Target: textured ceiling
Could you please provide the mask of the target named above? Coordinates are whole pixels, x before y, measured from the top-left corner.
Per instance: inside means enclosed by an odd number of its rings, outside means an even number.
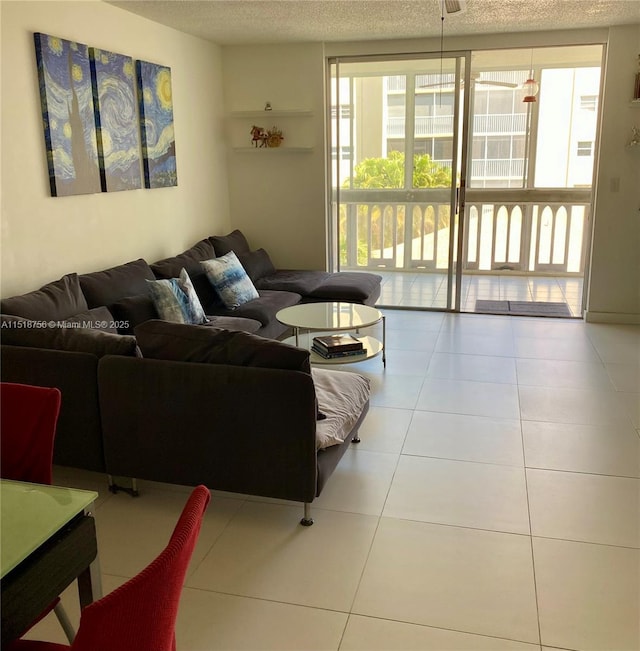
[[[111,4],[170,27],[221,44],[327,41],[353,41],[438,36],[441,28],[441,0],[104,0]],[[640,22],[640,0],[467,0],[466,12],[454,15],[447,15],[445,21],[446,34],[492,33],[599,27]]]

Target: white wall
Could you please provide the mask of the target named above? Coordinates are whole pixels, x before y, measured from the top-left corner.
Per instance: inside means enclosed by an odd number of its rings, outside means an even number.
[[[98,1],[1,2],[1,171],[2,297],[32,290],[71,271],[90,272],[141,257],[151,261],[181,252],[203,237],[229,231],[230,223],[223,126],[221,54],[218,46],[165,27]],[[39,96],[33,33],[38,31],[171,67],[178,180],[178,187],[52,198],[50,194]]]
[[[266,129],[277,126],[282,129],[285,139],[281,150],[236,151],[233,147],[250,145],[250,130],[254,119],[229,119],[227,124],[229,191],[233,227],[243,230],[253,248],[264,247],[278,268],[324,269],[326,264],[324,113],[323,50],[320,44],[295,44],[273,46],[228,46],[223,48],[224,95],[227,112],[262,110],[267,100],[275,110],[300,110],[313,112],[311,117],[282,117],[266,114],[258,116],[258,125]],[[298,152],[286,150],[296,146],[311,146],[311,151]]]
[[[586,318],[590,321],[603,321],[640,323],[640,146],[630,149],[625,146],[632,137],[632,126],[640,127],[640,108],[630,105],[640,49],[640,25],[610,28],[605,77],[599,163],[599,176],[596,188],[595,214],[591,262],[590,292]]]

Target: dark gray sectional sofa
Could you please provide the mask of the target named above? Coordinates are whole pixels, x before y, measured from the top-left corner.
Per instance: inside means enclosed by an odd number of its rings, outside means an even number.
[[[202,483],[215,489],[304,502],[306,525],[311,522],[307,508],[322,489],[356,432],[368,409],[368,400],[350,423],[343,442],[318,450],[316,435],[318,408],[308,352],[277,341],[287,330],[274,316],[279,309],[308,300],[339,300],[372,304],[379,294],[380,277],[369,274],[353,274],[353,278],[324,272],[275,270],[265,251],[250,251],[243,235],[237,231],[226,236],[203,239],[184,253],[150,264],[141,259],[98,272],[81,275],[70,274],[34,292],[1,300],[1,381],[60,387],[63,396],[54,452],[54,463],[121,476],[192,485]],[[148,293],[148,280],[175,277],[185,268],[211,322],[195,326],[161,322]],[[234,249],[258,289],[260,297],[234,310],[225,310],[198,263],[224,253]],[[185,347],[153,348],[160,331],[165,341],[180,341]],[[233,331],[232,343],[221,344],[221,333]],[[208,337],[215,341],[218,356],[212,359]]]

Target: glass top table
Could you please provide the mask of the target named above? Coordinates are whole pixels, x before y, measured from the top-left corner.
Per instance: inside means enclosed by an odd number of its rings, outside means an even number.
[[[4,646],[21,635],[68,585],[76,581],[81,609],[102,595],[95,522],[88,510],[98,496],[97,492],[8,480],[0,480],[0,561],[1,569],[0,588],[1,605],[0,646]]]
[[[368,359],[382,353],[382,362],[386,367],[385,346],[385,317],[378,309],[365,305],[341,302],[320,302],[299,304],[280,310],[275,317],[282,323],[293,328],[295,345],[300,346],[300,330],[313,331],[325,331],[329,332],[353,330],[357,335],[360,329],[370,327],[382,322],[382,341],[372,336],[357,336],[363,343],[365,352],[363,356],[344,357],[333,359],[325,359],[311,350],[311,362],[321,364],[328,364],[351,363]]]
[[[98,492],[13,481],[2,479],[0,483],[0,519],[1,523],[0,542],[0,565],[2,578],[19,564],[78,514],[83,512],[98,498]]]

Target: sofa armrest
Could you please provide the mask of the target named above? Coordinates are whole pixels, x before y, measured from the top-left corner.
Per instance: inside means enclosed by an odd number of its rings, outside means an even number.
[[[97,383],[98,358],[90,353],[86,353],[15,346],[1,345],[1,371],[2,381],[58,388],[61,392],[61,407],[57,425],[54,446],[54,463],[88,470],[105,472]]]
[[[312,378],[307,374],[297,371],[105,356],[100,360],[98,372],[106,464],[109,474],[187,485],[205,484],[212,489],[310,502],[316,495],[315,391]]]

